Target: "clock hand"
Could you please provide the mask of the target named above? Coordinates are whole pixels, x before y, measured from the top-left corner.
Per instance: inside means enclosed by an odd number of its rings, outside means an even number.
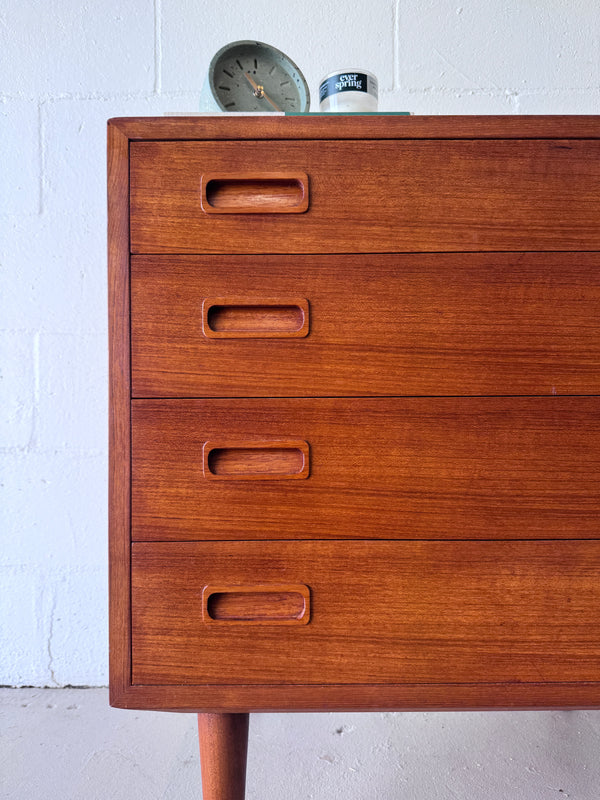
[[[267,100],[270,104],[276,111],[281,112],[281,109],[277,105],[264,91],[264,87],[256,83],[256,82],[249,73],[244,73],[244,75],[252,86],[254,90],[253,94],[258,98],[263,98]]]

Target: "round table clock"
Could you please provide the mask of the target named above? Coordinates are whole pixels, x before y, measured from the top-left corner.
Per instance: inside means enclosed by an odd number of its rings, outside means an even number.
[[[310,105],[310,94],[305,78],[295,63],[286,55],[276,48],[264,43],[255,41],[236,41],[225,46],[216,53],[209,66],[208,81],[213,99],[221,110],[232,112],[308,112]]]

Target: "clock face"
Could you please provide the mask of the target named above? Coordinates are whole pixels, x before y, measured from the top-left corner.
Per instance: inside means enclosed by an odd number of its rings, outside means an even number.
[[[212,59],[209,69],[209,81],[213,96],[222,110],[233,112],[272,112],[276,111],[307,112],[310,104],[309,90],[304,77],[297,66],[284,53],[269,45],[254,41],[241,41],[229,44],[220,50]]]

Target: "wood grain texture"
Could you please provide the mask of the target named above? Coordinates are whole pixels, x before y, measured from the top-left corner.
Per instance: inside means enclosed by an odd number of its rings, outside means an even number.
[[[310,473],[310,451],[308,443],[304,441],[287,439],[277,440],[270,439],[266,440],[252,438],[244,439],[225,439],[217,441],[206,441],[203,446],[203,476],[205,480],[228,480],[239,481],[307,479]]]
[[[600,255],[596,253],[321,255],[315,256],[140,256],[132,258],[132,312],[133,392],[138,397],[187,396],[423,395],[600,394]],[[265,286],[274,298],[305,297],[310,311],[310,332],[306,338],[288,341],[263,341],[211,341],[203,334],[203,303],[228,294],[241,308],[245,302],[264,303]],[[276,323],[265,306],[264,315],[253,320],[255,328],[274,330]]]
[[[309,309],[307,299],[286,297],[268,298],[252,295],[250,300],[247,291],[245,296],[235,297],[202,297],[202,335],[208,338],[233,338],[237,339],[260,338],[305,338],[309,331]],[[196,331],[197,308],[193,306],[193,314],[187,324]],[[144,291],[142,287],[142,303],[144,296]]]
[[[133,142],[130,157],[131,199],[131,244],[133,253],[329,253],[413,251],[573,250],[600,249],[600,142],[593,140],[380,141],[356,142],[323,141],[247,142],[242,145],[235,142]],[[273,171],[307,172],[310,183],[310,208],[302,214],[205,215],[201,209],[199,187],[202,173],[236,169],[247,171],[267,162]]]
[[[202,592],[202,619],[204,624],[231,625],[271,625],[307,624],[310,620],[310,591],[307,586],[295,584],[253,584],[244,585],[238,584],[216,585],[205,585]]]
[[[600,680],[600,542],[413,542],[298,542],[134,544],[132,582],[133,626],[133,682],[139,684],[227,683],[231,684],[412,683],[449,683],[479,682],[596,681]],[[227,626],[205,625],[202,618],[202,587],[224,581],[243,584],[253,581],[305,583],[311,591],[311,618],[308,626]]]
[[[309,182],[306,173],[236,172],[222,172],[215,174],[202,174],[200,179],[201,189],[201,207],[204,213],[211,214],[304,213],[309,207]]]
[[[244,800],[245,792],[249,718],[247,714],[198,714],[198,725],[202,780],[202,800]]]
[[[440,139],[506,138],[521,139],[600,138],[600,117],[596,115],[504,115],[477,116],[473,115],[449,116],[348,116],[341,114],[327,116],[309,115],[295,117],[225,117],[221,116],[189,117],[162,117],[114,118],[110,122],[132,141],[149,140],[237,140],[241,141],[264,138],[269,140],[320,139],[324,138],[346,140],[435,138]]]
[[[130,396],[129,275],[129,216],[128,211],[129,143],[119,128],[108,124],[108,282],[109,338],[109,535],[110,627],[110,682],[111,702],[117,704],[131,682],[130,638]]]
[[[133,402],[133,486],[132,535],[135,540],[350,538],[594,538],[598,536],[600,468],[600,398],[554,398],[419,398],[162,400]],[[307,480],[205,481],[202,472],[204,442],[225,438],[274,440],[295,439],[307,441],[310,447],[310,476]]]
[[[119,708],[197,712],[201,710],[216,713],[222,712],[363,711],[389,710],[402,711],[429,710],[474,710],[569,709],[600,708],[600,682],[534,682],[528,683],[493,683],[487,682],[451,684],[450,691],[447,684],[331,684],[297,685],[270,684],[261,686],[242,684],[234,685],[212,684],[190,685],[131,685],[119,696]]]
[[[598,600],[599,397],[548,397],[598,394],[598,260],[600,247],[600,117],[313,117],[115,119],[109,122],[109,276],[111,359],[110,553],[111,557],[111,704],[123,707],[244,714],[248,711],[600,707]],[[231,657],[241,643],[232,633],[244,623],[196,623],[203,586],[257,585],[260,571],[269,585],[318,587],[308,625],[279,626],[286,643],[273,646],[276,624],[263,626],[261,662]],[[308,441],[315,471],[304,481],[260,481],[243,492],[237,480],[210,481],[210,493],[200,499],[203,442],[246,438],[249,429],[260,436]],[[310,208],[305,214],[204,215],[200,206],[200,174],[262,169],[265,152],[269,170],[294,169],[310,176]],[[202,299],[246,297],[305,298],[311,313],[308,335],[300,340],[208,338],[202,334]],[[244,317],[261,326],[270,314],[241,307],[213,312],[221,332],[243,326]],[[130,481],[133,476],[134,571],[136,678],[158,682],[136,684],[132,676]],[[135,243],[129,243],[129,142],[135,154],[133,167]],[[132,365],[129,360],[129,251],[156,247],[149,255],[132,256]],[[248,596],[230,594],[215,613],[247,613]],[[314,663],[292,637],[309,633]],[[290,311],[280,305],[276,327],[290,329]],[[375,593],[372,576],[387,579],[384,592]],[[206,662],[199,642],[212,630]],[[293,598],[284,594],[274,603],[286,608]],[[133,471],[130,476],[130,432],[134,438]],[[479,398],[450,395],[507,395]]]

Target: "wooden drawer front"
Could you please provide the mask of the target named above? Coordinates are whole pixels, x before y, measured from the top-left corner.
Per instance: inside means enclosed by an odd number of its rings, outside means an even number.
[[[321,542],[284,542],[133,544],[132,601],[132,654],[134,684],[230,683],[259,684],[342,683],[599,681],[600,673],[600,542]],[[271,583],[276,594],[282,584],[305,585],[311,594],[309,624],[279,625],[247,619],[236,624],[205,623],[202,612],[204,587],[224,583],[230,586],[260,584],[261,597]]]
[[[567,250],[600,250],[600,142],[595,140],[524,140],[322,141],[220,142],[146,141],[130,144],[131,244],[133,253],[287,253],[429,251]],[[237,213],[219,213],[219,200],[208,212],[202,208],[203,182],[218,176],[225,189],[222,208]],[[308,209],[305,213],[276,213],[283,210],[302,210],[286,187],[293,186],[299,173],[307,175]],[[265,169],[280,179],[251,182],[244,177]]]
[[[132,258],[132,379],[134,396],[254,396],[355,395],[600,394],[600,254],[522,253],[517,254],[458,254],[310,256],[140,256]],[[207,305],[222,312],[214,321],[202,309]]]
[[[598,537],[600,470],[600,398],[414,398],[147,400],[132,401],[132,531],[136,540],[358,538],[404,539],[417,538],[588,538]]]

